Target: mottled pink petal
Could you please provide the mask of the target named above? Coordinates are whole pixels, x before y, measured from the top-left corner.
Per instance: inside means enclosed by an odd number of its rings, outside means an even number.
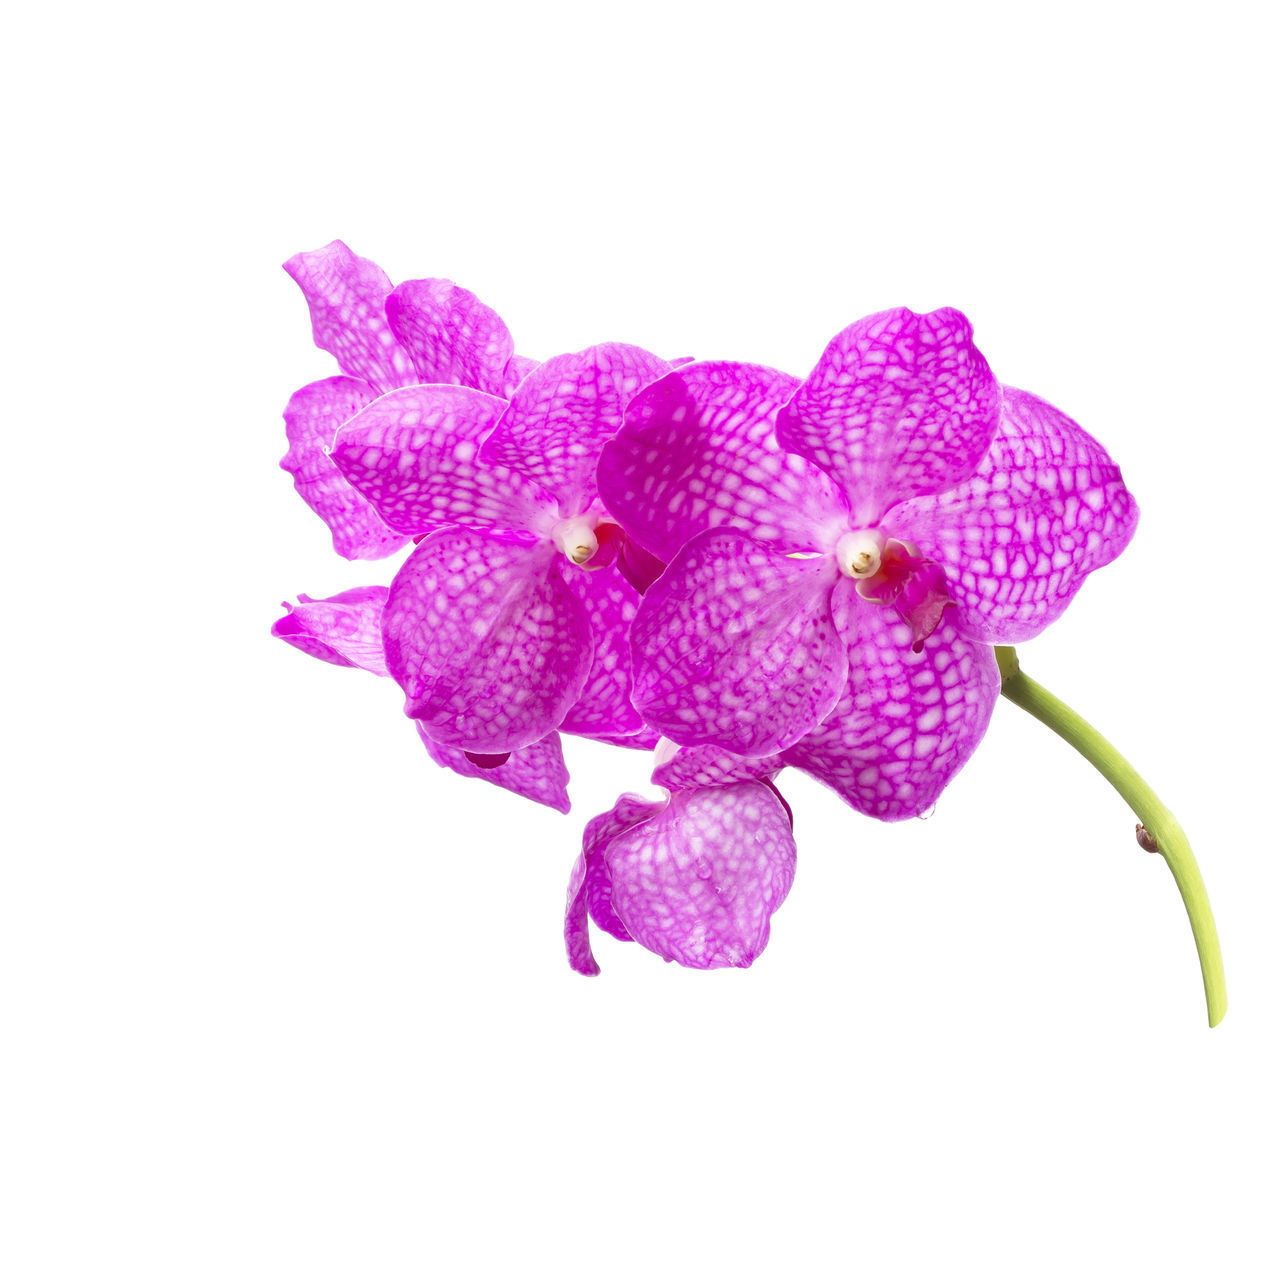
[[[440,385],[404,388],[379,398],[342,427],[332,448],[332,458],[344,477],[369,501],[392,528],[415,536],[457,523],[502,534],[520,534],[555,518],[555,500],[522,476],[505,468],[479,464],[478,447],[506,407],[504,401],[472,389]]]
[[[1062,613],[1089,573],[1111,562],[1127,546],[1135,529],[1139,510],[1116,465],[1098,443],[1065,414],[1029,393],[1004,387],[1004,410],[1000,428],[988,455],[970,481],[947,493],[902,504],[887,515],[884,525],[945,567],[956,606],[953,620],[963,633],[991,644],[1013,644],[1032,638]]]
[[[503,394],[509,400],[521,382],[539,366],[540,362],[534,359],[517,354],[513,356],[507,367],[506,374],[506,388]]]
[[[845,525],[846,503],[831,480],[803,458],[782,452],[773,435],[775,415],[798,385],[792,376],[764,367],[727,361],[686,365],[650,385],[631,402],[623,429],[602,449],[598,471],[599,493],[609,512],[624,525],[629,535],[661,560],[669,562],[687,541],[705,529],[728,525],[787,551],[827,548]]]
[[[284,414],[289,449],[279,465],[292,475],[295,489],[311,509],[325,521],[331,532],[335,551],[347,559],[378,559],[391,554],[407,543],[407,537],[390,529],[371,505],[341,474],[326,452],[340,426],[366,406],[376,395],[367,383],[346,377],[335,377],[304,386],[291,397]]]
[[[617,735],[602,733],[576,734],[596,742],[628,749],[653,751],[661,737],[653,730],[645,728],[632,735]]]
[[[508,366],[514,356],[514,343],[502,318],[470,292],[445,279],[420,279],[402,283],[386,297],[385,313],[392,332],[411,357],[419,382],[427,384],[454,384],[473,388],[504,399],[508,394]]]
[[[797,558],[781,554],[734,529],[720,528],[696,536],[645,596],[632,628],[635,681],[633,700],[645,722],[682,745],[712,744],[740,755],[767,755],[790,745],[826,716],[838,699],[848,674],[845,650],[830,615],[829,596],[839,572],[832,557]]]
[[[850,638],[848,685],[834,711],[808,735],[782,754],[782,761],[818,777],[858,811],[889,822],[915,816],[927,810],[981,741],[999,693],[1000,680],[992,648],[963,637],[952,624],[950,610],[919,652],[912,650],[912,631],[891,609],[859,599],[851,580],[844,579],[833,594],[833,612],[842,632]]]
[[[549,546],[505,542],[468,529],[452,528],[431,533],[412,553],[391,584],[383,625],[387,667],[406,694],[405,710],[435,741],[471,752],[500,753],[533,744],[557,727],[580,694],[591,666],[590,625],[583,607],[560,575],[559,559]]]
[[[357,256],[342,242],[337,239],[319,250],[298,253],[283,266],[303,291],[310,310],[315,344],[335,356],[343,372],[370,383],[379,393],[417,381],[409,355],[399,346],[388,324],[383,304],[392,287],[389,279],[374,262]]]
[[[485,768],[472,762],[463,751],[436,742],[427,735],[419,723],[418,732],[429,756],[436,763],[464,777],[480,779],[563,813],[568,813],[571,807],[567,789],[569,777],[564,761],[559,735],[553,731],[541,740],[512,752],[506,762],[496,767]]]
[[[388,675],[383,649],[381,622],[389,590],[383,586],[371,586],[352,589],[331,597],[316,600],[304,594],[299,595],[297,606],[283,601],[286,614],[272,625],[271,634],[286,641],[306,653],[336,665],[356,667],[380,676]]]
[[[782,904],[793,882],[796,850],[789,819],[773,791],[757,782],[675,793],[660,813],[612,838],[604,851],[612,883],[611,906],[631,938],[668,960],[693,968],[748,967],[767,945],[771,914]]]
[[[641,598],[615,567],[587,570],[566,564],[562,574],[582,604],[589,620],[593,656],[591,670],[579,699],[569,711],[561,726],[563,731],[593,737],[628,738],[646,727],[630,700],[633,682],[629,632]]]
[[[632,794],[624,794],[611,810],[592,819],[584,831],[582,851],[573,868],[568,889],[565,922],[565,938],[570,964],[575,971],[590,976],[600,972],[590,946],[588,916],[599,927],[620,940],[629,941],[630,937],[610,905],[611,884],[604,853],[608,842],[632,826],[659,812],[663,807],[662,802],[651,802]]]
[[[673,792],[725,785],[742,781],[772,779],[784,766],[780,755],[745,757],[708,745],[681,748],[665,739],[658,746],[657,763],[651,776],[652,783]]]
[[[622,426],[627,403],[640,389],[669,370],[669,364],[639,347],[609,342],[578,353],[556,356],[528,375],[519,385],[503,418],[483,445],[481,455],[485,462],[514,469],[536,481],[560,500],[562,515],[575,515],[585,511],[596,495],[595,471],[602,445]]]
[[[782,447],[804,455],[836,479],[848,494],[854,526],[874,527],[886,509],[906,498],[943,491],[971,477],[988,448],[998,421],[1000,389],[983,356],[972,343],[971,325],[960,312],[947,308],[923,315],[901,308],[861,319],[841,332],[827,347],[816,368],[777,417],[777,437]]]

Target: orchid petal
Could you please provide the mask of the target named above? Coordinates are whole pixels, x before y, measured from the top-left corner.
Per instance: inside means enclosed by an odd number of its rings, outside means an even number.
[[[848,685],[833,712],[804,738],[784,752],[781,760],[820,779],[860,812],[889,822],[916,816],[927,810],[981,741],[1000,691],[1000,680],[992,649],[963,636],[950,620],[951,610],[917,653],[912,647],[912,629],[890,608],[861,600],[850,580],[842,580],[834,594],[831,608],[842,633],[850,637]]]
[[[646,727],[636,733],[628,735],[616,735],[605,733],[576,734],[592,741],[627,749],[650,751],[654,750],[660,740],[660,735]]]
[[[355,255],[343,242],[338,239],[318,250],[296,254],[283,267],[304,292],[310,311],[315,345],[335,356],[343,372],[370,383],[379,393],[417,381],[409,356],[398,344],[384,314],[384,302],[392,287],[389,279],[375,263]]]
[[[630,941],[630,936],[610,905],[611,882],[604,854],[607,843],[621,833],[661,811],[663,803],[651,802],[632,794],[623,794],[611,810],[592,819],[584,831],[582,851],[573,868],[568,889],[565,920],[565,938],[570,964],[575,971],[592,977],[600,972],[590,946],[588,916],[597,926],[622,941]]]
[[[478,448],[505,408],[505,402],[473,389],[440,385],[403,388],[377,399],[342,427],[333,445],[332,458],[344,477],[370,501],[390,527],[416,536],[455,524],[502,534],[521,534],[555,517],[554,500],[530,481],[506,468],[479,464]]]
[[[541,364],[538,360],[516,354],[511,359],[506,370],[506,388],[502,394],[509,400],[520,383]]]
[[[326,453],[339,427],[366,406],[375,396],[367,383],[346,377],[336,377],[306,385],[292,395],[284,413],[289,449],[279,465],[292,475],[295,489],[311,509],[330,527],[335,552],[347,559],[376,559],[386,557],[407,543],[408,538],[390,529],[368,501],[348,483]]]
[[[622,425],[627,403],[640,389],[669,370],[669,364],[648,352],[627,344],[609,343],[553,358],[525,377],[514,393],[508,409],[480,452],[484,462],[517,470],[557,496],[564,516],[584,512],[596,495],[595,471],[601,447]]]
[[[794,878],[796,847],[787,814],[773,791],[762,783],[748,782],[675,794],[660,812],[611,839],[604,851],[612,884],[611,906],[632,939],[666,959],[693,968],[748,967],[768,943],[771,916],[786,897]]]
[[[579,699],[569,711],[561,725],[562,731],[593,737],[628,738],[643,731],[645,725],[632,704],[632,663],[630,649],[630,629],[641,597],[614,567],[589,570],[565,567],[564,578],[582,604],[589,620],[593,658],[591,669]]]
[[[438,743],[478,753],[500,753],[531,745],[557,727],[580,694],[591,666],[590,625],[583,607],[560,575],[558,558],[550,547],[502,541],[465,528],[439,530],[426,538],[403,565],[392,584],[383,622],[387,667],[406,694],[405,714],[423,722],[423,730]]]
[[[789,375],[762,366],[714,361],[679,368],[645,389],[630,404],[623,429],[602,449],[597,479],[603,503],[638,543],[668,563],[688,540],[705,529],[731,525],[787,552],[825,547],[827,531],[843,526],[847,505],[832,481],[804,459],[784,453],[773,438],[774,416],[799,384]]]
[[[271,634],[310,655],[335,665],[356,667],[380,676],[388,675],[382,644],[381,620],[389,589],[383,586],[369,586],[346,591],[331,597],[316,600],[304,594],[299,595],[297,606],[284,601],[286,614],[272,625]]]
[[[847,677],[846,653],[830,615],[829,597],[838,572],[832,557],[796,558],[781,554],[734,529],[720,528],[701,533],[684,548],[644,598],[632,627],[635,680],[634,702],[645,722],[682,745],[709,743],[740,755],[766,755],[790,746],[833,708]]]
[[[426,384],[457,384],[504,398],[508,393],[508,367],[514,356],[514,342],[502,318],[473,294],[445,279],[420,279],[401,283],[386,297],[385,308],[388,323],[400,345],[410,354],[416,373],[416,381]]]
[[[1004,409],[1000,429],[985,460],[967,483],[945,494],[904,503],[889,513],[884,524],[945,566],[956,608],[952,611],[957,628],[974,639],[995,644],[1015,644],[1035,636],[1062,613],[1089,573],[1111,562],[1126,547],[1135,530],[1139,510],[1116,465],[1101,446],[1068,416],[1027,392],[1004,387]]]
[[[736,782],[770,779],[784,768],[782,755],[744,757],[707,744],[691,747],[678,747],[671,743],[675,749],[665,756],[660,742],[658,760],[651,776],[652,783],[673,792],[728,785]]]
[[[419,724],[416,728],[428,754],[435,763],[464,777],[480,779],[563,813],[568,813],[571,807],[567,789],[569,776],[563,757],[559,735],[553,731],[538,741],[513,751],[506,763],[488,769],[472,762],[461,749],[440,744],[432,739]]]
[[[777,438],[782,447],[803,455],[836,479],[850,497],[854,527],[874,527],[888,507],[913,496],[939,493],[971,477],[988,449],[998,422],[1000,389],[983,356],[972,343],[971,325],[959,311],[945,308],[922,316],[902,307],[859,320],[831,340],[813,372],[777,416]]]
[[[630,935],[613,908],[611,900],[612,887],[605,854],[610,843],[619,836],[662,812],[666,802],[649,800],[627,792],[621,796],[611,810],[590,820],[583,836],[583,850],[591,867],[586,880],[587,899],[592,923],[620,940],[629,940]]]

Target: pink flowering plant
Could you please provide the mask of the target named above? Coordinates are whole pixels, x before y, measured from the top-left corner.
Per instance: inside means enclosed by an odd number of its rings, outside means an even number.
[[[1138,839],[1165,857],[1183,897],[1198,947],[1211,1025],[1225,1016],[1225,985],[1210,906],[1185,834],[1143,781],[1099,733],[1021,671],[1014,648],[1060,616],[1090,573],[1118,557],[1133,536],[1139,511],[1116,465],[1090,434],[1046,401],[997,380],[961,312],[892,310],[856,321],[834,336],[805,380],[757,364],[669,361],[633,345],[609,342],[539,362],[518,355],[504,322],[472,294],[443,279],[392,282],[337,241],[285,264],[309,304],[315,342],[335,357],[341,373],[298,390],[287,404],[285,470],[348,561],[405,554],[389,582],[287,605],[271,633],[314,657],[396,680],[428,756],[438,765],[567,813],[570,805],[561,733],[654,753],[651,776],[666,800],[627,795],[587,825],[569,884],[563,935],[573,970],[597,974],[591,927],[689,967],[749,966],[767,944],[771,917],[791,890],[797,858],[790,810],[776,783],[787,768],[812,774],[861,814],[891,822],[924,814],[978,746],[1001,693],[1072,743],[1121,793],[1139,817]]]

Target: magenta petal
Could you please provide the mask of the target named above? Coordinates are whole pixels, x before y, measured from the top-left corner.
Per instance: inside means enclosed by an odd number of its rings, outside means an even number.
[[[921,315],[901,307],[857,321],[832,339],[814,370],[777,418],[777,437],[782,447],[803,455],[834,477],[849,495],[854,527],[874,527],[886,509],[906,498],[943,491],[971,477],[989,447],[998,421],[1000,389],[983,356],[972,343],[971,325],[959,311],[944,309]]]
[[[429,756],[435,763],[464,777],[480,779],[563,813],[568,813],[571,807],[567,789],[569,776],[563,757],[559,734],[552,732],[536,742],[512,752],[506,762],[495,767],[486,767],[473,763],[462,750],[433,741],[418,724],[418,732]]]
[[[633,699],[645,722],[682,745],[709,743],[739,755],[768,755],[790,745],[826,716],[838,699],[847,677],[847,659],[830,614],[829,597],[838,573],[832,557],[796,558],[780,554],[734,529],[709,530],[689,542],[644,598],[632,627],[635,685]]]
[[[499,316],[470,292],[445,279],[422,279],[403,282],[390,293],[385,302],[386,317],[393,333],[412,360],[418,381],[425,384],[456,384],[505,398],[508,393],[507,368],[514,356],[514,345],[508,329]]]
[[[630,700],[633,685],[630,646],[630,629],[641,597],[613,566],[588,571],[567,565],[563,571],[566,581],[581,602],[589,620],[593,663],[581,695],[560,725],[563,731],[596,738],[628,738],[641,732],[645,726]]]
[[[787,814],[773,791],[762,783],[748,782],[675,794],[660,812],[612,839],[604,852],[612,883],[611,906],[632,939],[666,959],[697,969],[749,966],[767,945],[771,916],[786,897],[794,878],[796,849]]]
[[[481,450],[486,463],[508,467],[529,477],[558,498],[564,515],[574,515],[586,510],[596,495],[595,471],[601,447],[621,426],[628,401],[643,387],[669,370],[668,363],[640,348],[624,344],[608,343],[551,359],[524,378],[513,395],[507,411]]]
[[[666,743],[667,751],[659,742],[657,763],[651,776],[652,783],[673,792],[725,785],[742,781],[771,779],[784,767],[781,755],[746,757],[737,755],[714,746],[677,747],[672,743]]]
[[[589,920],[620,940],[627,941],[631,938],[611,907],[611,881],[603,854],[608,842],[632,826],[660,811],[664,805],[645,800],[633,794],[624,794],[611,810],[592,819],[584,832],[582,850],[571,873],[566,905],[565,938],[570,964],[575,971],[589,976],[598,975],[599,967],[590,948]]]
[[[406,694],[405,710],[437,742],[472,752],[495,754],[530,745],[556,729],[581,692],[591,666],[590,624],[582,605],[560,576],[558,558],[549,546],[505,542],[464,528],[439,530],[425,539],[403,565],[391,586],[382,627],[388,668]]]
[[[384,302],[392,287],[389,279],[374,262],[356,256],[344,243],[337,239],[321,249],[297,254],[283,266],[303,291],[310,310],[315,344],[335,356],[343,372],[370,383],[379,393],[417,381],[410,360],[395,340],[384,313]]]
[[[622,431],[602,449],[598,471],[599,491],[607,508],[637,541],[662,560],[669,561],[689,539],[705,529],[730,525],[789,552],[825,546],[824,531],[842,529],[847,505],[832,481],[804,459],[784,453],[773,437],[774,417],[798,384],[792,376],[762,366],[724,362],[691,364],[660,379],[631,401]]]
[[[370,502],[391,527],[416,536],[455,524],[517,535],[555,518],[554,500],[528,480],[506,468],[481,465],[477,460],[479,445],[505,409],[505,402],[473,389],[440,385],[403,388],[377,399],[342,427],[333,445],[332,458],[344,477]]]
[[[534,359],[516,354],[512,357],[506,369],[506,386],[503,394],[505,398],[510,399],[521,382],[539,366],[540,362]]]
[[[654,731],[645,727],[635,734],[627,735],[617,735],[599,732],[587,733],[579,733],[575,736],[584,737],[596,742],[628,749],[647,751],[655,750],[661,737]]]
[[[356,667],[380,676],[388,675],[383,649],[381,625],[388,589],[383,586],[370,586],[350,590],[328,598],[316,600],[301,594],[297,606],[284,601],[286,614],[272,625],[271,634],[286,641],[306,653],[335,665]]]
[[[407,538],[389,528],[372,506],[340,473],[327,452],[339,427],[365,407],[376,394],[367,383],[346,377],[335,377],[304,386],[292,396],[284,413],[289,449],[279,465],[293,476],[295,489],[311,509],[325,521],[331,532],[335,551],[347,559],[378,559],[391,554],[407,543]]]
[[[945,566],[956,608],[948,614],[965,634],[988,643],[1013,644],[1032,638],[1062,613],[1089,573],[1109,563],[1126,547],[1135,530],[1139,510],[1116,465],[1098,443],[1065,414],[1029,393],[1004,387],[1004,409],[1000,429],[987,456],[971,480],[951,492],[902,504],[887,515],[884,525]]]
[[[820,778],[858,811],[889,822],[915,816],[927,810],[981,741],[999,693],[1000,679],[992,648],[966,638],[954,626],[950,609],[919,652],[914,652],[912,631],[891,609],[858,598],[851,580],[844,579],[835,591],[832,610],[842,633],[850,637],[848,684],[835,709],[823,722],[781,756],[784,762]]]

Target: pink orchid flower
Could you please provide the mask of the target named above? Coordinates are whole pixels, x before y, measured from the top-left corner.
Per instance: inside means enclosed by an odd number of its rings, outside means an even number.
[[[445,383],[472,387],[505,398],[537,363],[515,354],[512,339],[500,317],[466,290],[442,279],[413,280],[396,287],[375,263],[355,255],[342,241],[334,241],[321,249],[297,254],[283,265],[308,300],[315,344],[335,357],[343,374],[306,385],[293,395],[284,413],[289,449],[280,465],[293,476],[296,491],[330,528],[335,551],[347,559],[378,559],[394,553],[410,540],[387,526],[368,502],[348,484],[326,454],[339,427],[379,396],[396,388],[421,383]]]
[[[688,365],[652,385],[632,403],[624,429],[601,453],[600,493],[633,538],[670,566],[645,597],[632,629],[636,704],[647,722],[683,746],[707,744],[747,757],[782,754],[835,784],[849,802],[885,818],[919,812],[976,747],[1000,687],[991,645],[1027,639],[1061,613],[1088,573],[1115,558],[1131,538],[1138,511],[1113,461],[1076,423],[1035,397],[997,384],[958,311],[917,314],[902,309],[858,321],[836,337],[804,384],[774,370],[726,363]]]
[[[632,702],[628,632],[640,597],[617,566],[618,540],[599,536],[611,522],[596,493],[595,472],[600,448],[622,423],[626,403],[641,387],[670,370],[667,363],[634,346],[606,344],[548,361],[523,380],[509,403],[482,392],[458,387],[423,386],[394,390],[370,405],[338,431],[331,456],[340,470],[392,529],[421,540],[392,583],[382,628],[388,668],[406,693],[406,711],[435,742],[474,753],[500,754],[533,744],[555,728],[612,740],[646,733]]]
[[[588,976],[600,973],[590,943],[588,920],[620,940],[633,940],[667,960],[692,968],[748,967],[768,944],[771,917],[789,893],[794,876],[796,852],[789,811],[774,788],[761,781],[741,781],[728,785],[676,791],[664,801],[652,802],[624,794],[611,811],[593,819],[584,832],[582,851],[571,874],[565,917],[565,939],[571,968]]]

